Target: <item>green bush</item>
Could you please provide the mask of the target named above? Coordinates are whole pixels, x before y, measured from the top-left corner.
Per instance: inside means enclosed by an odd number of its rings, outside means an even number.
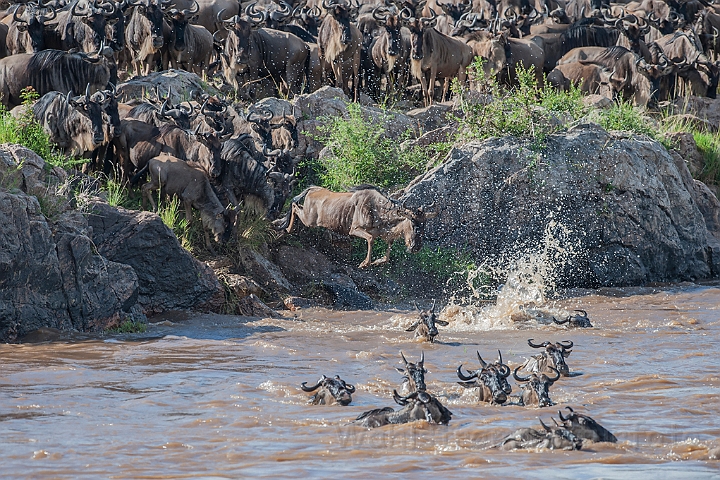
[[[381,188],[388,188],[404,184],[423,171],[428,159],[420,149],[401,149],[398,140],[385,137],[383,126],[364,119],[359,104],[351,103],[347,105],[347,118],[339,116],[324,119],[325,123],[318,128],[320,135],[316,138],[331,149],[334,156],[304,165],[315,171],[320,185],[335,191],[343,190],[349,187],[365,183],[369,183]]]
[[[711,133],[695,131],[693,135],[698,151],[704,156],[705,165],[699,176],[701,181],[715,185],[720,184],[720,136]]]
[[[605,109],[599,111],[599,124],[607,130],[617,130],[634,132],[634,133],[647,135],[655,139],[659,139],[659,132],[652,128],[647,119],[641,113],[638,109],[634,107],[631,103],[620,100],[614,103],[612,107]]]
[[[479,140],[510,135],[531,137],[537,142],[542,143],[546,136],[563,128],[571,121],[575,121],[586,113],[587,109],[582,102],[582,92],[574,86],[567,92],[558,91],[546,83],[544,87],[538,86],[534,68],[525,69],[519,65],[517,69],[517,86],[510,88],[500,85],[494,75],[486,75],[483,68],[484,60],[477,56],[468,71],[475,92],[471,92],[455,84],[454,89],[460,100],[463,117],[458,119],[460,124],[459,141]],[[486,96],[481,99],[476,98],[478,93]]]
[[[147,330],[147,324],[140,322],[127,320],[122,323],[116,327],[112,328],[106,330],[107,333],[119,334],[126,333],[145,333]]]

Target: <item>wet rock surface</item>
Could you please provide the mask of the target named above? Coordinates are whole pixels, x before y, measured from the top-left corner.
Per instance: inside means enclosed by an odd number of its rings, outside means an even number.
[[[596,124],[577,126],[566,133],[551,136],[539,151],[524,140],[509,137],[468,144],[453,150],[445,162],[415,181],[401,198],[413,207],[436,202],[442,213],[427,223],[426,237],[438,245],[469,249],[479,262],[527,249],[541,251],[548,236],[548,228],[560,228],[571,260],[560,264],[557,276],[561,285],[586,287],[640,285],[647,283],[706,279],[718,275],[717,256],[711,253],[717,246],[713,209],[706,193],[700,194],[682,158],[673,158],[660,144],[648,138],[606,132]]]

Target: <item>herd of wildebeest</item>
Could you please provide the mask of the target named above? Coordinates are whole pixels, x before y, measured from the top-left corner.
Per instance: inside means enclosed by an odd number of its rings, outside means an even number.
[[[555,405],[549,394],[549,388],[562,377],[571,377],[570,370],[565,360],[572,352],[573,341],[535,343],[533,339],[528,339],[528,346],[541,351],[512,371],[503,361],[500,349],[496,362],[486,362],[477,351],[478,369],[464,373],[461,365],[457,367],[458,384],[468,390],[473,401],[488,403],[492,405],[515,405],[533,407],[545,407]],[[417,363],[410,362],[400,353],[405,368],[396,368],[404,377],[399,391],[393,389],[393,400],[402,407],[396,410],[390,407],[370,410],[359,415],[352,423],[369,428],[420,421],[443,425],[449,424],[453,414],[441,402],[438,397],[428,392],[425,381],[424,352]],[[495,445],[506,450],[536,448],[575,450],[581,449],[584,441],[617,443],[617,438],[589,416],[577,413],[570,407],[565,407],[570,413],[566,416],[559,410],[560,423],[552,418],[554,425],[550,427],[541,420],[542,432],[531,428],[520,428]],[[333,379],[323,375],[315,385],[309,386],[304,381],[301,385],[302,391],[314,393],[309,402],[315,405],[349,405],[356,390],[355,386],[346,382],[337,375]],[[418,310],[418,318],[406,331],[415,331],[415,337],[425,341],[433,342],[438,333],[436,325],[448,325],[437,319],[433,305],[429,310]],[[585,311],[577,310],[578,314],[568,316],[565,321],[552,320],[558,324],[591,327]],[[511,374],[519,385],[520,393],[512,396],[512,388],[508,380]],[[520,375],[519,370],[525,370],[530,375]],[[572,319],[581,319],[575,324]]]
[[[272,220],[277,218],[297,181],[297,121],[291,112],[277,112],[251,103],[268,96],[292,97],[330,84],[341,88],[354,100],[364,93],[378,102],[389,97],[428,104],[446,96],[451,78],[474,89],[466,69],[476,56],[484,59],[483,69],[507,86],[517,81],[516,68],[534,68],[539,83],[546,80],[561,89],[580,81],[582,90],[631,101],[643,108],[681,93],[714,97],[718,79],[717,51],[720,8],[705,0],[649,0],[614,3],[601,0],[371,0],[262,0],[250,3],[233,0],[37,0],[9,5],[0,18],[0,100],[8,109],[23,109],[24,90],[30,86],[41,97],[32,107],[32,114],[64,154],[92,159],[84,168],[117,172],[126,184],[134,185],[151,176],[141,188],[144,204],[158,189],[181,198],[189,221],[193,207],[199,211],[209,244],[209,230],[219,243],[230,238],[239,205],[249,205]],[[422,225],[432,212],[430,206],[405,206],[364,185],[340,196],[314,187],[296,198],[286,220],[278,219],[278,228],[292,228],[292,219],[367,239],[369,252],[361,267],[387,262],[387,256],[373,262],[369,256],[373,240],[379,237],[390,242],[403,237],[411,252],[421,248]],[[119,82],[171,68],[188,70],[222,83],[225,96],[210,96],[198,90],[175,92],[160,89],[141,98],[119,98]]]

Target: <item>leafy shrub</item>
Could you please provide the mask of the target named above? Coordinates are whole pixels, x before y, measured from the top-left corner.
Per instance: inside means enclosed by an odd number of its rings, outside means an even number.
[[[351,186],[367,183],[383,188],[388,188],[406,183],[416,175],[424,170],[427,159],[419,149],[401,149],[398,140],[385,137],[383,126],[364,119],[359,104],[351,103],[347,105],[347,118],[339,116],[325,119],[325,124],[319,127],[320,134],[317,139],[331,149],[333,156],[305,165],[315,171],[320,185],[335,191],[343,190]]]
[[[145,333],[147,330],[147,324],[142,322],[127,320],[116,327],[112,328],[106,330],[107,333],[119,334],[126,333]]]
[[[698,149],[698,151],[704,156],[705,165],[699,176],[702,182],[714,184],[720,184],[720,138],[717,134],[713,134],[705,132],[695,132],[692,133]]]
[[[631,103],[620,100],[614,103],[612,107],[599,111],[599,122],[601,126],[607,130],[618,130],[634,132],[634,133],[647,135],[653,138],[659,138],[658,132],[652,128],[647,119]]]

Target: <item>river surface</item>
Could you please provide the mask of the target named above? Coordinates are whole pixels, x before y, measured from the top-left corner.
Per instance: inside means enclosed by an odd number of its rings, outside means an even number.
[[[3,478],[366,478],[369,472],[384,478],[675,478],[720,478],[720,461],[708,460],[710,450],[720,447],[720,287],[689,285],[578,292],[521,310],[515,307],[514,315],[496,305],[472,309],[450,306],[442,317],[449,321],[434,344],[416,342],[404,329],[413,319],[411,310],[348,312],[307,309],[283,319],[252,319],[231,316],[172,314],[154,318],[146,334],[98,337],[40,332],[19,345],[0,345],[0,447]],[[557,406],[543,409],[475,403],[456,382],[456,367],[477,368],[476,350],[489,361],[502,349],[503,359],[514,368],[535,352],[526,344],[528,340],[571,340],[576,344],[567,362],[576,376],[560,379],[549,391]],[[411,362],[424,353],[428,387],[454,414],[448,427],[418,422],[368,430],[348,423],[365,410],[393,405],[392,390],[400,385],[401,350]],[[548,423],[565,405],[593,417],[617,436],[618,444],[593,444],[580,451],[503,451],[492,447],[519,427],[539,427],[538,416]],[[350,407],[308,405],[309,394],[298,389],[302,381],[314,384],[322,374],[341,377],[357,387]],[[545,323],[544,316],[566,314],[577,308],[586,310],[595,328],[573,329]]]

